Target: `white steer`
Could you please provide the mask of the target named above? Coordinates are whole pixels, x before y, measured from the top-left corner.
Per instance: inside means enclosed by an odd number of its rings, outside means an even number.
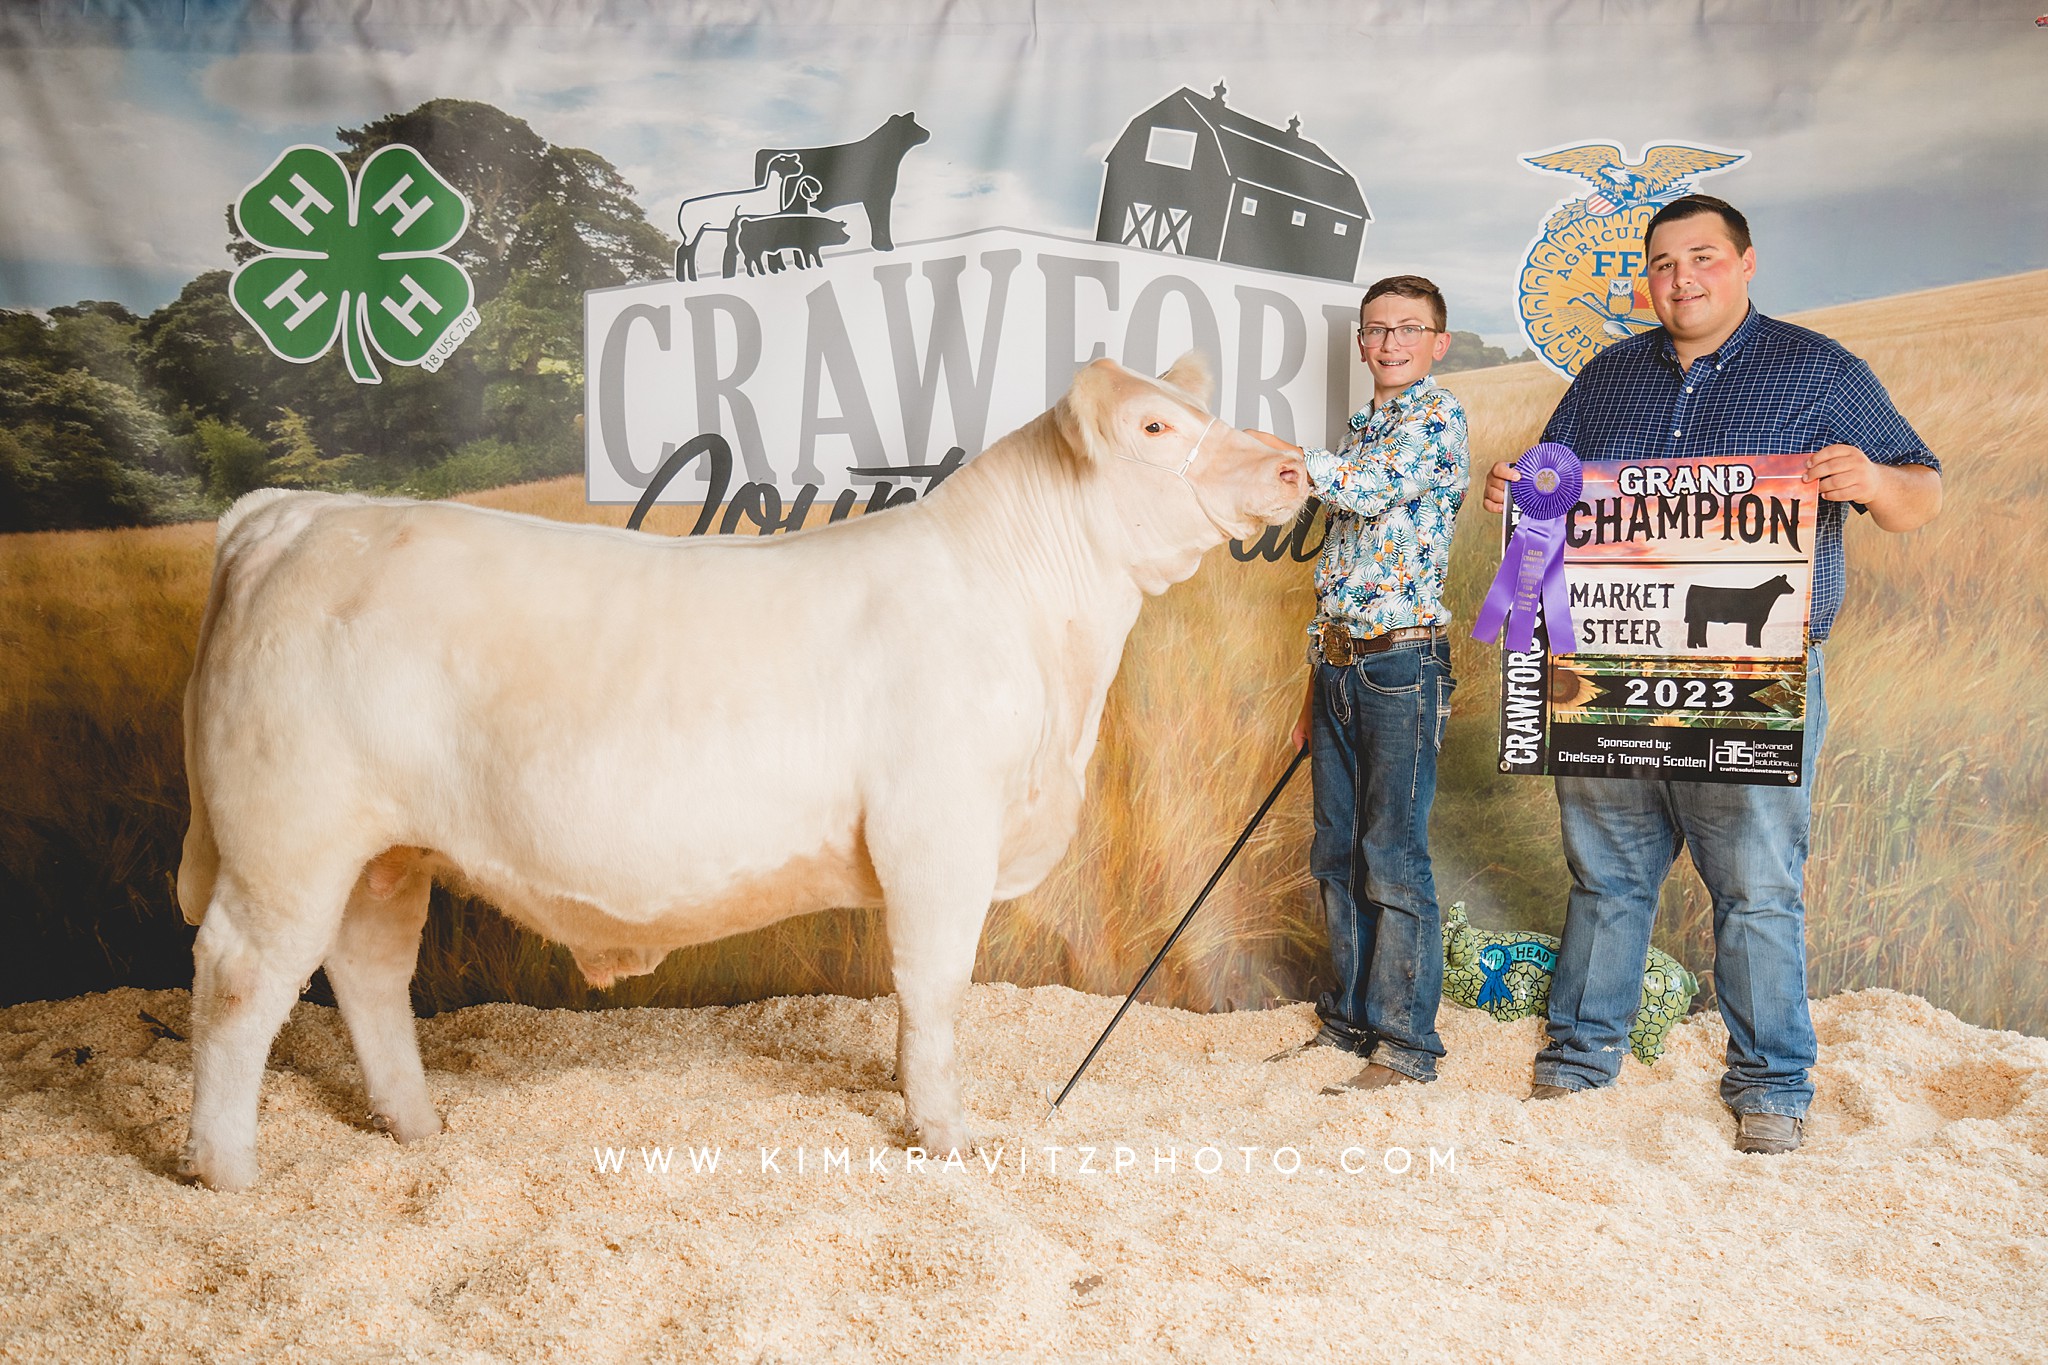
[[[652,970],[668,952],[823,908],[883,904],[900,1013],[897,1066],[910,1136],[936,1152],[973,1145],[956,1077],[954,1027],[990,900],[1024,894],[1050,872],[1074,836],[1104,700],[1143,598],[1193,574],[1205,550],[1295,516],[1307,487],[1299,459],[1207,416],[1208,373],[1189,355],[1159,382],[1097,360],[1054,409],[1004,438],[915,505],[781,538],[682,539],[559,523],[460,505],[260,490],[226,514],[183,718],[192,812],[177,889],[195,940],[193,1113],[180,1173],[223,1189],[254,1181],[258,1096],[268,1048],[310,974],[324,965],[361,1064],[375,1122],[404,1142],[440,1132],[417,1046],[408,992],[434,877],[454,880],[573,953],[593,984]]]

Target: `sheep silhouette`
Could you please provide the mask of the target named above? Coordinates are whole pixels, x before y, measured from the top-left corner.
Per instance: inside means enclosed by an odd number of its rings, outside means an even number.
[[[680,281],[698,280],[697,255],[704,236],[719,233],[727,238],[722,271],[727,278],[735,274],[737,254],[731,243],[732,222],[740,216],[773,215],[788,207],[794,191],[803,189],[802,164],[794,154],[782,154],[764,160],[758,171],[760,183],[743,189],[703,195],[683,201],[677,213],[681,242],[675,257],[675,278]]]
[[[1779,598],[1790,595],[1793,590],[1786,576],[1780,574],[1761,584],[1747,588],[1693,585],[1688,588],[1684,612],[1688,632],[1686,646],[1693,649],[1707,648],[1707,626],[1711,623],[1742,623],[1745,628],[1745,643],[1753,649],[1761,646],[1763,628]]]

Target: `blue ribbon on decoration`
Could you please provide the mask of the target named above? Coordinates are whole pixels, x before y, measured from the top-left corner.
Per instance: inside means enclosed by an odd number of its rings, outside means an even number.
[[[1488,944],[1479,951],[1477,960],[1483,974],[1482,985],[1475,1005],[1481,1009],[1495,1003],[1513,1004],[1513,995],[1505,980],[1506,972],[1516,963],[1533,963],[1547,974],[1555,972],[1556,953],[1540,943],[1528,939],[1508,944]]]
[[[1531,447],[1515,464],[1521,477],[1509,486],[1520,515],[1501,566],[1475,619],[1473,638],[1488,642],[1500,638],[1505,623],[1504,649],[1516,653],[1527,652],[1533,643],[1537,606],[1541,603],[1554,653],[1573,653],[1574,630],[1563,563],[1566,516],[1583,491],[1583,468],[1574,451],[1560,443],[1548,442]]]
[[[1498,946],[1489,945],[1478,953],[1478,961],[1484,975],[1481,989],[1476,1001],[1476,1007],[1486,1008],[1495,1003],[1512,1003],[1512,994],[1505,982],[1505,974],[1510,964],[1506,952]]]

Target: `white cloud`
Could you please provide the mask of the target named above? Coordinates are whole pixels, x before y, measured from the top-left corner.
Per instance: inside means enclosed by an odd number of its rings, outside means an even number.
[[[525,119],[549,142],[590,148],[621,168],[656,225],[668,230],[680,199],[750,182],[756,147],[851,140],[909,108],[933,135],[905,158],[894,218],[903,241],[996,224],[1088,233],[1106,149],[1130,117],[1177,86],[1228,81],[1231,106],[1276,125],[1299,113],[1303,130],[1355,173],[1377,213],[1361,269],[1419,268],[1448,285],[1465,318],[1506,317],[1515,262],[1546,211],[1573,183],[1518,164],[1528,151],[1569,141],[1618,138],[1632,154],[1654,138],[1695,139],[1750,149],[1751,161],[1707,183],[1740,202],[1807,202],[1860,193],[1909,193],[1930,166],[1965,169],[1974,205],[1995,204],[1999,176],[2041,175],[2048,106],[2031,31],[2001,44],[1971,24],[1411,24],[1370,28],[1242,21],[959,26],[849,22],[708,30],[503,24],[391,43],[397,24],[341,31],[304,52],[253,49],[224,57],[22,46],[0,54],[0,256],[194,270],[224,264],[222,209],[285,143],[445,97],[483,100]],[[171,80],[133,84],[132,61]]]
[[[250,50],[213,60],[198,77],[201,95],[257,128],[297,127],[312,122],[343,124],[413,107],[430,98],[474,99],[512,110],[533,101],[585,90],[610,102],[615,88],[659,75],[665,65],[658,53],[623,41],[584,43],[542,30],[508,28],[470,33],[458,41],[406,47],[366,46],[357,37],[331,39],[305,51]]]
[[[953,235],[992,226],[1013,226],[1039,230],[1062,228],[1056,211],[1037,194],[1022,175],[1014,172],[988,172],[951,165],[907,167],[892,212],[894,234],[899,241],[920,240]]]
[[[1910,185],[1957,158],[1983,159],[1991,148],[2030,146],[2035,176],[2045,169],[2042,137],[2048,133],[2048,93],[2044,93],[2039,56],[2016,45],[1989,50],[1943,50],[1929,46],[1852,54],[1814,86],[1806,120],[1758,140],[1757,171],[1775,197],[1813,197]],[[2029,174],[2027,167],[2014,165],[2013,174]]]
[[[224,210],[257,172],[218,126],[181,118],[137,102],[130,96],[127,65],[121,53],[104,49],[59,48],[41,51],[6,74],[11,97],[0,101],[0,221],[0,258],[103,265],[118,271],[206,270],[226,266]]]
[[[355,38],[337,39],[304,52],[246,52],[214,60],[201,74],[198,86],[208,100],[263,128],[284,129],[316,122],[348,126],[439,98],[477,100],[516,114],[553,144],[590,148],[613,162],[633,185],[651,220],[667,228],[675,203],[691,195],[744,186],[751,175],[755,150],[782,128],[793,142],[838,129],[799,128],[805,114],[848,103],[838,73],[779,54],[772,58],[730,53],[692,56],[684,41],[636,39],[631,33],[508,28],[469,35],[462,42],[404,49],[362,47]]]

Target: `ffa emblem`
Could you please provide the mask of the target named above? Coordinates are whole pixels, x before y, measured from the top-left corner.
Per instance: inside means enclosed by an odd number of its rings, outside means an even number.
[[[1748,152],[1664,143],[1646,148],[1641,161],[1630,164],[1617,144],[1595,143],[1557,148],[1523,157],[1527,165],[1578,177],[1591,186],[1590,192],[1560,200],[1529,247],[1517,284],[1519,309],[1528,340],[1549,364],[1569,379],[1601,348],[1658,325],[1648,296],[1643,230],[1660,207],[1694,190],[1693,179],[1746,160]]]
[[[289,148],[240,198],[234,207],[237,229],[267,252],[243,264],[234,275],[229,292],[236,307],[279,358],[310,364],[341,340],[349,374],[360,384],[381,382],[372,351],[397,364],[434,369],[477,322],[471,281],[461,265],[442,254],[461,237],[469,221],[469,203],[412,148],[392,143],[369,155],[353,178],[337,155],[313,145]]]

